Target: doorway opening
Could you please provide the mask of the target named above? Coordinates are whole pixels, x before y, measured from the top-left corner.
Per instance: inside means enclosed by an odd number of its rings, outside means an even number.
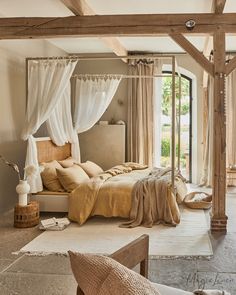
[[[178,167],[178,161],[180,170],[183,176],[190,182],[192,181],[192,79],[182,74],[181,75],[181,83],[177,76],[175,83],[176,95],[176,163],[176,167]],[[161,167],[171,167],[171,112],[172,90],[172,77],[162,77],[162,88],[161,111],[161,154],[160,163]],[[163,74],[171,74],[171,72],[167,71],[163,71]],[[181,86],[181,96],[179,91]],[[180,133],[178,137],[178,132]]]

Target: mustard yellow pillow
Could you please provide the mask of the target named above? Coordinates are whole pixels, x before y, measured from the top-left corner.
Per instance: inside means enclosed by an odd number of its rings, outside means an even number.
[[[123,294],[130,295],[161,295],[154,286],[152,286],[151,282],[143,277],[137,273],[127,268],[111,258],[99,255],[74,253],[69,251],[70,260],[73,273],[78,284],[81,289],[85,294],[96,295],[106,295],[110,294],[117,295]]]
[[[68,158],[64,160],[58,161],[60,165],[64,168],[68,168],[74,165],[75,162],[73,158],[72,157],[68,157]]]
[[[87,161],[83,163],[80,163],[78,164],[86,173],[89,177],[94,177],[104,172],[102,168],[98,165],[91,161]]]
[[[73,165],[73,166],[68,168],[56,169],[58,179],[65,190],[69,192],[73,191],[80,183],[89,179],[89,176],[85,173],[83,169],[77,165]]]
[[[45,169],[41,172],[41,176],[44,187],[50,191],[59,192],[63,192],[64,190],[64,189],[60,183],[57,176],[56,168],[60,169],[61,168],[62,170],[62,166],[55,160],[47,163],[41,163],[41,164],[44,168]]]

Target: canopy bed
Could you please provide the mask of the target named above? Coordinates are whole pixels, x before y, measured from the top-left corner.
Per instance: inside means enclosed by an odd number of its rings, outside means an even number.
[[[28,140],[28,145],[26,161],[26,165],[32,164],[38,167],[41,162],[47,162],[54,161],[54,172],[61,168],[57,161],[61,161],[71,156],[76,164],[80,165],[80,151],[77,133],[83,132],[89,129],[97,122],[104,112],[111,101],[118,87],[119,83],[122,78],[128,78],[136,80],[140,83],[139,79],[152,80],[156,77],[162,77],[163,75],[159,73],[142,71],[136,74],[124,75],[82,75],[73,75],[73,71],[77,63],[81,59],[89,59],[76,56],[68,56],[70,57],[47,58],[27,58],[27,83],[28,87],[26,121],[23,133],[23,139]],[[142,56],[126,56],[131,60],[141,59],[158,61],[164,59],[170,59],[172,64],[172,128],[171,169],[168,173],[168,188],[165,193],[167,205],[163,204],[163,208],[169,208],[170,212],[168,214],[166,222],[174,225],[179,222],[179,215],[177,203],[173,201],[176,197],[176,182],[180,179],[176,172],[176,154],[175,150],[176,126],[175,122],[176,118],[175,94],[176,64],[175,57],[171,55],[146,55]],[[68,211],[68,195],[61,186],[62,182],[60,178],[57,184],[56,195],[47,191],[43,191],[43,187],[42,180],[44,172],[35,179],[30,179],[31,193],[37,193],[33,199],[44,200],[44,205],[40,205],[44,210],[57,211]],[[86,217],[80,219],[84,212],[80,212],[78,220],[78,210],[74,212],[74,206],[69,205],[69,215],[71,215],[71,219],[77,221],[81,224],[91,215],[95,214],[107,216],[115,216],[128,217],[130,209],[130,205],[126,207],[126,212],[118,213],[103,212],[84,206],[84,211],[89,210]],[[44,140],[37,140],[32,136],[45,121],[52,141]],[[73,106],[72,115],[71,112],[71,90],[70,79],[75,79],[75,100]],[[75,186],[68,191],[73,191],[70,199],[75,198],[77,201],[81,196],[81,191],[77,196]],[[141,179],[146,179],[150,173],[150,171],[138,176],[133,176],[137,183]],[[163,177],[162,173],[157,172],[157,177]],[[118,206],[115,201],[115,206],[122,207],[122,201]],[[93,193],[87,194],[88,200]],[[145,141],[149,144],[149,139]],[[87,191],[82,191],[85,195]],[[110,57],[106,59],[114,59]],[[74,167],[78,170],[78,166]],[[94,202],[98,202],[97,198]]]

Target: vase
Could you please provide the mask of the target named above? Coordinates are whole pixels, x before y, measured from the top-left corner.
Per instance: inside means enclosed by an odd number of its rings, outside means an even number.
[[[16,187],[16,191],[18,194],[18,204],[21,206],[27,206],[28,202],[28,194],[30,190],[30,186],[27,182],[26,180],[20,180],[18,185]]]

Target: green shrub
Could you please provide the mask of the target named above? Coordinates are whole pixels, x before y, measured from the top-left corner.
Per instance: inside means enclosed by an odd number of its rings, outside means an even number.
[[[170,155],[170,139],[162,139],[161,144],[161,156],[164,157],[169,157]]]

